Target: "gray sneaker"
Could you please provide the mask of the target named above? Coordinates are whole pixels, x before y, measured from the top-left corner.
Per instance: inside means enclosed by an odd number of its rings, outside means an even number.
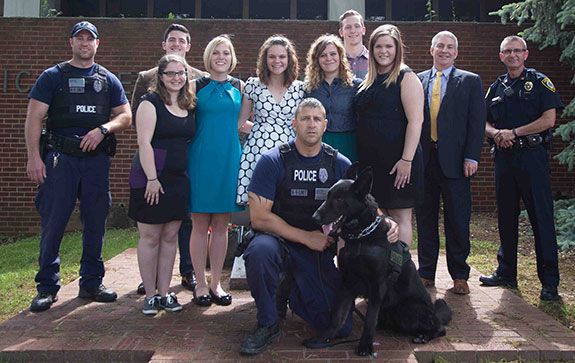
[[[146,315],[154,315],[158,313],[159,311],[159,302],[161,297],[159,295],[155,295],[150,298],[145,298],[144,301],[142,309],[142,313]]]
[[[161,297],[159,301],[159,308],[162,309],[173,312],[180,311],[182,310],[182,306],[178,303],[176,295],[173,292],[164,297]]]

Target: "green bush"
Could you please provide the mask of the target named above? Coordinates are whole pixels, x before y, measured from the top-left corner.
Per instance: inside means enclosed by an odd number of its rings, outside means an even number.
[[[558,245],[563,252],[570,249],[575,249],[575,198],[560,200],[554,202],[554,214],[557,232],[557,239]]]

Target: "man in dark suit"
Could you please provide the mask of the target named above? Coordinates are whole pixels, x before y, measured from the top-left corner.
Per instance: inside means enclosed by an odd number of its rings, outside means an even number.
[[[418,237],[419,274],[425,286],[433,287],[440,243],[438,227],[440,196],[443,202],[447,260],[448,270],[454,282],[452,292],[458,294],[469,294],[468,281],[470,268],[466,261],[470,251],[469,230],[471,211],[471,198],[470,177],[476,172],[481,153],[486,120],[482,83],[480,77],[476,74],[454,68],[454,62],[458,54],[458,41],[454,34],[448,31],[441,31],[433,37],[430,52],[433,58],[433,65],[431,69],[418,74],[425,92],[424,121],[421,140],[425,164],[424,185],[425,194],[423,204],[416,207],[416,214]]]

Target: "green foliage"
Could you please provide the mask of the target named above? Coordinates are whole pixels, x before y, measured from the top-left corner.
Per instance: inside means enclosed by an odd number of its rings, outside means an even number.
[[[534,24],[519,33],[523,38],[538,44],[541,49],[550,46],[559,46],[562,50],[560,61],[571,69],[575,69],[575,26],[575,0],[528,0],[505,5],[498,11],[489,14],[501,16],[501,22],[505,24],[508,20],[517,22],[518,26],[526,22],[533,22]],[[556,130],[554,135],[560,135],[564,141],[570,141],[567,147],[554,157],[562,164],[567,165],[571,172],[575,163],[575,119],[568,123],[560,126]],[[572,99],[564,111],[562,117],[575,117],[575,99]],[[575,84],[575,75],[571,82]]]
[[[175,16],[171,11],[168,15],[168,19],[175,19]]]
[[[59,16],[63,14],[63,12],[58,10],[54,8],[50,8],[49,3],[48,5],[48,0],[42,0],[41,4],[40,15],[42,17],[55,17]]]
[[[554,202],[555,214],[555,219],[557,231],[557,239],[558,245],[563,252],[570,249],[575,249],[575,198],[571,199],[567,199]]]
[[[554,217],[556,228],[558,246],[562,251],[566,251],[570,249],[575,249],[575,198],[571,199],[565,199],[554,201]],[[520,216],[527,219],[528,215],[526,210],[521,210]],[[532,231],[528,234],[532,235]]]
[[[432,0],[428,0],[426,3],[426,9],[427,13],[425,15],[425,20],[429,22],[430,22],[436,19],[437,17],[436,11],[432,9]]]

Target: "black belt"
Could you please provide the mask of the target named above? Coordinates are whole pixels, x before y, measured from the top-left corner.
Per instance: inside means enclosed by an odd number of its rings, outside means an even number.
[[[509,151],[513,150],[534,149],[538,147],[538,146],[547,142],[544,135],[539,134],[535,134],[524,136],[520,136],[516,138],[512,146],[508,148],[503,148],[497,147],[497,151]]]
[[[46,150],[51,151],[55,151],[77,157],[82,157],[95,156],[102,152],[105,152],[112,157],[115,153],[116,145],[116,140],[113,134],[106,135],[104,139],[98,145],[95,150],[88,152],[84,152],[80,146],[82,139],[80,136],[66,136],[58,134],[52,131],[48,131],[45,135],[46,138],[45,145]]]

